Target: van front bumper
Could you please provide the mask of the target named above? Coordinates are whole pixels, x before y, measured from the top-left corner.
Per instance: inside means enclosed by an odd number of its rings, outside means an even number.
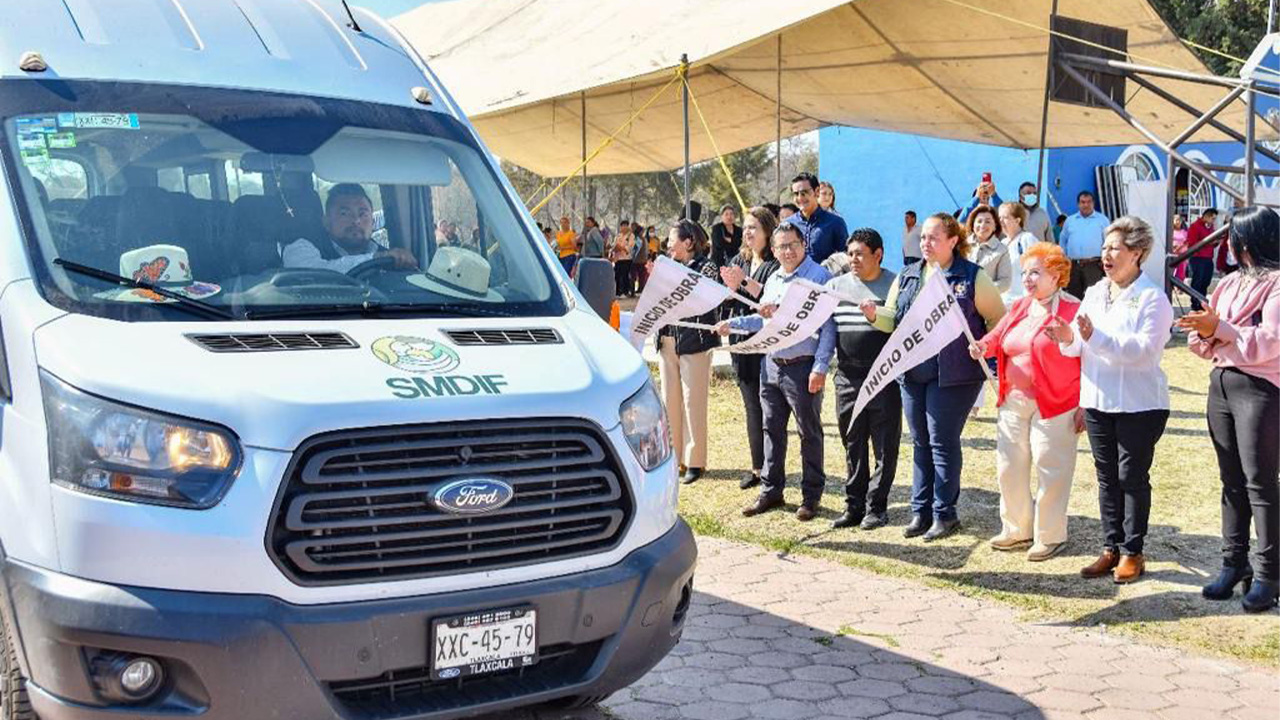
[[[503,710],[563,697],[605,695],[632,683],[658,663],[678,640],[689,601],[697,547],[688,526],[680,520],[670,532],[610,567],[525,583],[448,594],[302,607],[264,596],[193,593],[115,586],[87,581],[6,561],[3,570],[10,611],[33,708],[43,720],[73,720],[197,716],[211,720],[241,720],[245,718],[376,719],[452,718]],[[540,661],[528,669],[466,679],[431,681],[428,673],[430,622],[435,618],[521,605],[537,608]],[[157,699],[145,705],[128,706],[107,702],[89,672],[97,659],[122,653],[160,658],[169,680]]]

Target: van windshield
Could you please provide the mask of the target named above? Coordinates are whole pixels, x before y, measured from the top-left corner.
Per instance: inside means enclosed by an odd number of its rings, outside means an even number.
[[[38,83],[18,81],[2,85],[3,111],[6,164],[18,192],[29,248],[44,297],[64,309],[126,320],[378,316],[511,316],[564,314],[564,300],[513,203],[464,125],[433,111],[265,93],[107,83]]]

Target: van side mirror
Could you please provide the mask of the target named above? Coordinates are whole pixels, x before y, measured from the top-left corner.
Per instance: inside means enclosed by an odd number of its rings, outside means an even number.
[[[579,290],[591,306],[604,321],[608,322],[616,288],[614,272],[612,264],[606,260],[598,258],[583,258],[578,261],[576,283]]]

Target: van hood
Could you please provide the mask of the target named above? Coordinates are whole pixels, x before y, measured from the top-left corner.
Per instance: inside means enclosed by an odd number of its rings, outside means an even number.
[[[233,323],[127,323],[81,315],[66,315],[41,327],[34,335],[39,366],[72,386],[104,398],[229,427],[245,445],[291,452],[310,436],[333,430],[500,417],[571,417],[591,420],[607,430],[619,424],[619,405],[637,391],[649,377],[647,366],[630,345],[591,312],[580,309],[560,318],[342,320]],[[230,334],[336,333],[348,335],[356,348],[229,352],[214,352],[192,340],[191,335]],[[561,339],[555,343],[466,346],[451,340],[446,331],[550,329]]]

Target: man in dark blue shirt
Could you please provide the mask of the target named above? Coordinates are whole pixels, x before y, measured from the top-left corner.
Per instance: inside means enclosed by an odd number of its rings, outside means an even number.
[[[800,211],[783,221],[796,227],[804,239],[808,254],[816,262],[821,263],[834,253],[843,249],[848,236],[847,224],[841,217],[820,207],[817,200],[817,189],[819,185],[819,179],[811,173],[803,172],[793,178],[791,185],[795,204]]]

